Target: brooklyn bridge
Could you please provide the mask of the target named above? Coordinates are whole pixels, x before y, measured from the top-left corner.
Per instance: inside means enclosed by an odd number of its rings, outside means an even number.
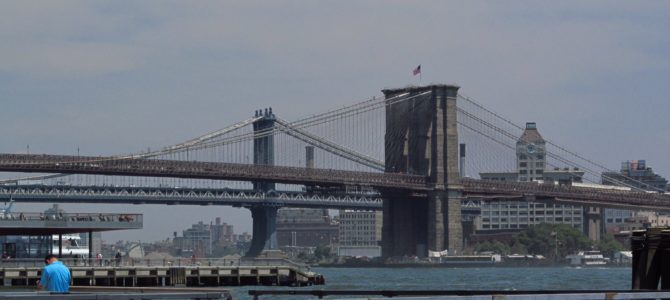
[[[544,146],[536,148],[532,141],[521,138],[522,127],[459,93],[459,87],[451,85],[431,85],[384,90],[381,96],[291,122],[279,118],[271,109],[257,110],[251,118],[193,139],[155,151],[108,156],[33,154],[0,154],[0,172],[39,173],[29,176],[24,174],[0,183],[0,199],[34,202],[230,205],[250,208],[253,220],[253,240],[248,255],[257,255],[264,249],[276,249],[275,224],[277,209],[281,207],[309,207],[365,209],[383,209],[382,254],[386,257],[413,255],[425,256],[429,250],[459,253],[463,246],[463,214],[469,214],[468,208],[481,202],[520,201],[574,204],[584,206],[585,232],[593,237],[600,231],[601,208],[670,210],[670,195],[637,190],[597,188],[540,180],[516,182],[477,179],[475,174],[488,171],[515,169],[517,147],[528,147],[530,154],[543,157],[548,167],[571,170],[584,181],[600,183],[606,167],[550,141]]]

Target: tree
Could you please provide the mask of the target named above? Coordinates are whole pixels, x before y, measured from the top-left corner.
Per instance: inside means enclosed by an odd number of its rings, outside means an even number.
[[[478,252],[492,252],[498,254],[508,254],[510,253],[510,249],[509,245],[506,244],[499,241],[490,242],[486,241],[484,242],[479,244],[474,248]]]
[[[524,245],[517,241],[513,241],[510,249],[510,253],[513,254],[526,254],[528,253],[526,248],[525,245]]]
[[[597,247],[602,253],[606,257],[612,257],[615,252],[622,251],[626,248],[618,241],[614,237],[612,234],[607,234],[597,243]]]
[[[324,246],[318,246],[314,251],[314,253],[313,254],[317,261],[319,261],[330,258],[331,256],[331,251],[330,247]]]
[[[591,241],[579,230],[567,224],[556,224],[542,223],[537,225],[532,226],[521,232],[513,239],[512,244],[520,244],[516,247],[524,247],[529,254],[541,254],[548,257],[559,259],[577,251],[590,249],[592,245]]]

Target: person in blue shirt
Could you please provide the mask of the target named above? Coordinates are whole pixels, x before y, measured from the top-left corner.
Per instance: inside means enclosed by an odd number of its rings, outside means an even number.
[[[38,287],[43,288],[51,292],[65,293],[69,293],[69,286],[71,278],[70,270],[58,260],[56,256],[50,254],[45,257],[45,262],[46,266],[44,267],[40,281],[38,281]]]

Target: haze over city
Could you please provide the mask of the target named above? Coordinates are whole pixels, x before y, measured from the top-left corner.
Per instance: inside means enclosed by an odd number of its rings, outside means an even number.
[[[109,155],[159,149],[251,117],[255,110],[271,106],[282,119],[291,120],[378,96],[382,88],[433,83],[456,83],[462,92],[517,123],[536,122],[544,137],[617,171],[621,161],[644,158],[656,173],[670,177],[670,161],[665,150],[670,146],[669,119],[670,38],[667,34],[669,2],[590,1],[576,6],[571,2],[517,2],[517,6],[502,2],[440,1],[407,2],[399,1],[315,2],[282,1],[266,2],[153,2],[19,1],[4,3],[0,15],[0,115],[1,153],[34,153]],[[62,205],[72,211],[144,212],[144,229],[104,234],[106,240],[161,240],[201,220],[208,222],[218,217],[234,225],[237,232],[251,231],[250,213],[244,209],[225,207],[176,206]],[[19,204],[22,209],[40,211],[49,204]],[[411,72],[419,63],[422,68],[421,80]]]

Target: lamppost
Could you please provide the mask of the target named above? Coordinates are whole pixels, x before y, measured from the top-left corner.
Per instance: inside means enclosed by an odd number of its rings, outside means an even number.
[[[553,236],[554,236],[555,252],[555,256],[554,258],[556,264],[558,261],[558,241],[557,239],[558,235],[556,231],[552,231],[551,234]]]

